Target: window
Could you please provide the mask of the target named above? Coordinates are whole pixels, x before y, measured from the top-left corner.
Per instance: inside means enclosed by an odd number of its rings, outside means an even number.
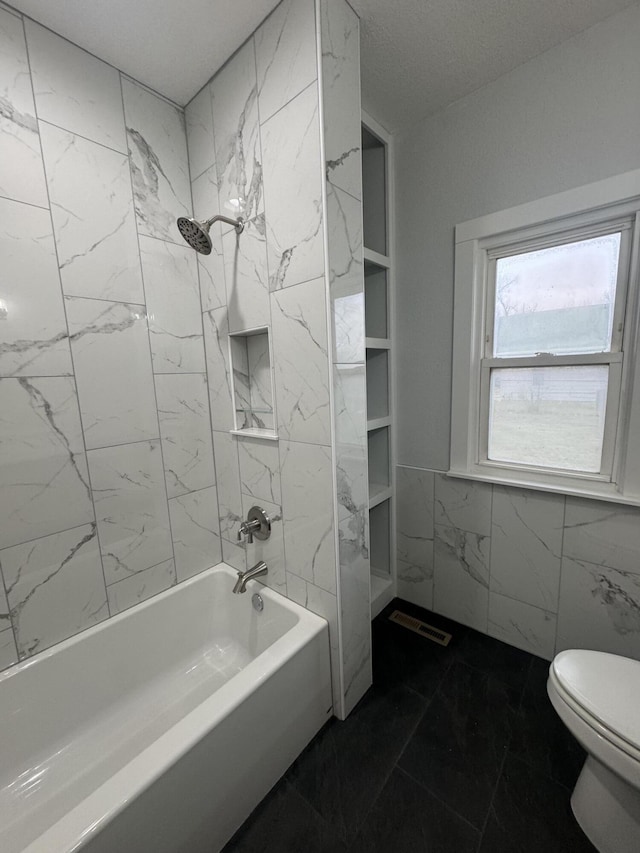
[[[563,194],[466,223],[456,228],[456,269],[451,474],[640,503],[640,415],[636,350],[638,253],[640,234],[640,171]]]

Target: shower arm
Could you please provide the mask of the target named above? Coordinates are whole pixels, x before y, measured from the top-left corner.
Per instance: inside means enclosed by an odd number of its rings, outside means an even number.
[[[217,220],[233,226],[238,234],[242,233],[244,226],[244,220],[241,218],[234,219],[221,215],[215,215],[204,223],[209,229]]]

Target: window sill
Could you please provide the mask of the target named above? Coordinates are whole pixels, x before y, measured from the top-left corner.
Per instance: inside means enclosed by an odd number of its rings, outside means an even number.
[[[550,493],[627,505],[632,506],[640,506],[640,496],[625,495],[615,490],[615,486],[609,482],[598,488],[591,483],[583,487],[577,484],[571,486],[564,483],[543,483],[519,474],[512,476],[506,473],[483,473],[453,470],[446,471],[446,476],[457,479],[470,480]]]

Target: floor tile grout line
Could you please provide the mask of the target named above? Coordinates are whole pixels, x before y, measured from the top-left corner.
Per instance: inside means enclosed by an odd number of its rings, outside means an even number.
[[[399,766],[396,769],[404,775],[420,788],[431,796],[453,815],[464,822],[468,826],[481,836],[483,831],[473,824],[430,788],[411,774],[412,773]]]
[[[500,768],[493,791],[483,826],[480,835],[477,853],[480,853],[481,848],[483,843],[485,834],[493,806],[498,788],[500,784],[508,754],[511,741],[511,736],[509,742],[505,749]]]

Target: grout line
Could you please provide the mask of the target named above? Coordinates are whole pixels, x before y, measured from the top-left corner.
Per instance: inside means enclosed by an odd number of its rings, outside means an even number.
[[[50,120],[41,118],[38,117],[38,123],[41,124],[48,125],[68,134],[82,139],[90,143],[117,154],[123,158],[128,159],[128,150],[123,151],[114,147],[98,141],[76,131],[58,124]],[[127,141],[126,132],[126,128],[124,128],[124,132],[125,146]]]
[[[174,562],[174,573],[175,571],[175,559],[171,557],[168,557],[160,561],[137,571],[130,572],[124,577],[107,584],[107,590],[111,589],[116,586],[141,574],[155,568],[168,562]]]
[[[67,342],[72,370],[72,381],[75,394],[75,408],[77,413],[87,474],[88,499],[92,510],[103,582],[106,607],[109,619],[111,615],[108,599],[106,579],[100,533],[92,483],[85,429],[73,351],[64,289],[60,267],[60,261],[56,231],[51,208],[51,198],[42,141],[38,126],[38,139],[45,185],[49,207],[49,216],[53,243],[56,261],[59,287],[63,314],[65,319],[67,334]],[[33,78],[29,45],[23,17],[23,32],[29,77],[29,81],[34,107],[34,112],[37,122],[39,122],[38,109],[33,86]]]
[[[35,542],[48,537],[58,535],[78,529],[85,526],[97,523],[94,516],[94,520],[88,520],[78,524],[48,533],[34,537],[30,539],[14,543],[12,545],[4,546],[0,551],[0,557],[3,552],[11,548],[17,547]]]
[[[318,78],[317,76],[312,80],[306,86],[291,97],[275,111],[266,118],[264,120],[261,124],[266,125],[277,115],[288,106],[297,98],[307,91],[312,86],[318,83]],[[324,170],[323,172],[323,181],[324,179]]]
[[[85,300],[98,302],[102,302],[113,305],[117,305],[130,306],[138,308],[144,308],[146,311],[146,303],[142,302],[135,302],[112,299],[104,299],[104,298],[81,295],[68,294],[63,291],[64,299]]]
[[[554,655],[557,654],[558,640],[560,605],[560,597],[562,585],[562,580],[564,556],[564,542],[566,526],[566,508],[567,498],[565,494],[563,503],[562,526],[562,531],[560,553],[560,562],[558,576],[557,601],[556,614],[556,627],[554,639],[554,647],[553,651]]]
[[[171,545],[171,552],[174,564],[174,583],[170,586],[177,585],[177,563],[175,555],[174,537],[172,528],[169,501],[162,434],[155,377],[153,370],[153,349],[151,343],[151,332],[148,317],[144,269],[141,250],[138,218],[135,206],[135,195],[131,165],[131,154],[127,153],[127,158],[130,182],[131,201],[136,229],[136,244],[138,248],[138,260],[141,284],[144,301],[147,332],[147,341],[149,353],[153,394],[154,398],[156,419],[158,430],[158,440],[162,470],[162,482],[161,487],[164,491],[168,528]],[[126,114],[122,81],[123,73],[119,71],[119,77],[122,117],[128,145]],[[185,148],[186,146],[186,129],[185,131]]]
[[[478,853],[479,853],[483,842],[484,836],[492,810],[496,794],[501,781],[505,763],[508,755],[511,739],[510,737],[508,744],[505,748],[500,768],[492,795],[483,826],[480,832],[480,838],[478,848]]]
[[[480,835],[480,842],[482,839],[483,831],[473,824],[466,818],[458,812],[449,804],[430,788],[428,787],[402,767],[398,766],[396,769],[408,778],[415,784],[435,799],[451,813],[461,820]]]
[[[35,209],[42,210],[49,212],[50,208],[45,206],[37,205],[32,202],[25,201],[1,194],[0,195],[0,199],[16,204],[20,204],[35,208]],[[45,182],[46,185],[46,179]]]

